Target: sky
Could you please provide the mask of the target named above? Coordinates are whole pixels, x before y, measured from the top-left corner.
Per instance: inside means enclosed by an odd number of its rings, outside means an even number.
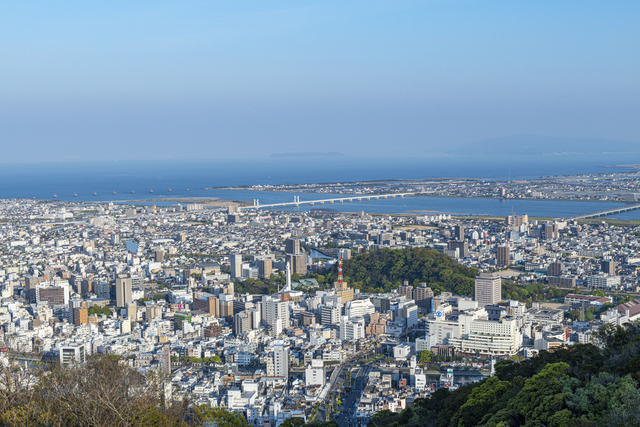
[[[469,142],[518,134],[640,141],[640,1],[426,1],[210,1],[36,1],[0,1],[0,162],[243,157],[269,156],[273,153],[335,151],[352,156],[379,157],[402,155],[426,156]]]

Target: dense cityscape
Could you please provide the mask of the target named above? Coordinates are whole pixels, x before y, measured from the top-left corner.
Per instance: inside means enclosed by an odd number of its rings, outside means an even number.
[[[332,213],[322,209],[305,212],[242,210],[237,206],[205,209],[201,204],[152,206],[4,199],[0,205],[2,312],[2,364],[30,370],[41,364],[71,366],[101,355],[119,356],[131,368],[162,373],[164,399],[237,411],[252,425],[277,427],[289,419],[317,422],[335,421],[341,426],[366,424],[379,411],[399,412],[440,389],[452,390],[494,375],[496,363],[505,360],[527,360],[542,352],[589,342],[602,325],[624,325],[640,318],[639,254],[636,225],[616,226],[604,222],[536,221],[524,214],[495,219],[463,219],[441,214],[407,216]],[[415,273],[427,263],[437,265],[436,273]]]

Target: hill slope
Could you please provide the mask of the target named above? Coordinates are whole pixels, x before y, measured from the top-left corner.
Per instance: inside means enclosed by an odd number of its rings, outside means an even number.
[[[436,294],[447,291],[460,295],[474,296],[474,278],[478,273],[476,269],[464,267],[451,258],[437,251],[418,247],[403,249],[383,249],[366,252],[349,260],[344,261],[343,274],[349,285],[365,292],[387,292],[400,286],[405,280],[414,286],[419,286],[424,281],[430,286]],[[337,265],[331,269],[330,277],[335,277],[337,273]]]

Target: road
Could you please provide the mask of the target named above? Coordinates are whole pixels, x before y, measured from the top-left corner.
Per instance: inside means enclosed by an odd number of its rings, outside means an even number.
[[[357,374],[351,391],[344,401],[344,408],[336,418],[335,420],[340,427],[347,427],[352,423],[354,414],[355,414],[357,408],[355,406],[366,386],[368,381],[368,376],[372,368],[372,364],[368,364],[360,367],[360,368]]]
[[[345,363],[338,366],[334,371],[330,379],[330,388],[326,399],[331,399],[331,395],[335,390],[339,379],[344,379],[343,374],[344,370],[350,370],[357,364],[360,357],[369,357],[375,353],[379,353],[381,349],[378,342],[374,342],[372,347],[357,353]],[[317,421],[323,422],[328,420],[327,407],[329,406],[326,401],[321,403],[318,409],[318,414],[316,418]],[[366,385],[366,379],[362,388],[363,390]],[[369,366],[368,368],[369,372],[372,366],[366,365],[364,366]],[[350,404],[353,405],[354,401]],[[351,389],[355,391],[355,388]],[[347,409],[347,406],[343,407]],[[359,397],[360,394],[356,395]]]

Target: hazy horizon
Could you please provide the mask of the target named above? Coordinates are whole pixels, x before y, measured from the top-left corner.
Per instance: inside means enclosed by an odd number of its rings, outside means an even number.
[[[3,163],[157,159],[267,157],[275,153],[339,152],[351,157],[426,156],[477,141],[521,134],[640,142],[640,32],[640,4],[633,2],[606,3],[583,1],[521,3],[492,1],[267,2],[230,3],[145,1],[95,4],[74,1],[63,4],[20,2],[0,5],[1,72],[0,122]]]

